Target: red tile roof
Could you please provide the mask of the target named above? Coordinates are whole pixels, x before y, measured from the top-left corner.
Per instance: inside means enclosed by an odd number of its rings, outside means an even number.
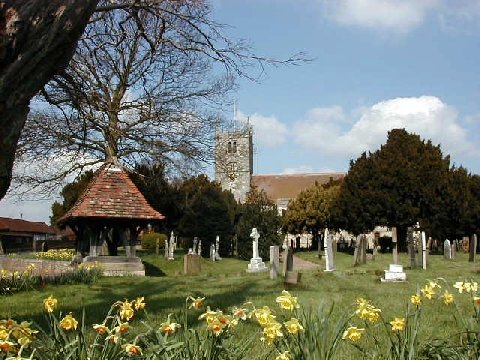
[[[49,226],[43,222],[34,222],[28,221],[21,219],[16,219],[0,217],[0,232],[16,232],[38,234],[55,234],[54,228]]]
[[[312,173],[310,174],[299,174],[277,175],[256,175],[252,176],[252,185],[256,186],[259,189],[263,189],[271,200],[275,202],[279,199],[293,199],[297,197],[300,192],[312,186],[317,182],[319,184],[325,184],[332,180],[342,179],[345,175],[344,173]]]
[[[58,222],[64,223],[73,218],[80,218],[126,219],[159,220],[164,219],[163,215],[151,207],[122,167],[111,162],[107,162],[99,169],[90,183],[74,205]]]

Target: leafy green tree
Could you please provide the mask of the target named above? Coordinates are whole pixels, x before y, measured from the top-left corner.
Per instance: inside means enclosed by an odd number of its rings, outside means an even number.
[[[211,181],[204,175],[189,178],[183,181],[179,188],[180,193],[182,198],[180,204],[182,215],[179,221],[178,228],[179,234],[192,239],[196,236],[202,240],[202,255],[208,256],[210,245],[214,242],[217,235],[220,236],[220,247],[219,251],[221,256],[226,256],[232,254],[232,238],[234,225],[236,202],[232,194],[228,191],[222,190],[220,185],[216,182]]]
[[[375,225],[384,225],[397,228],[399,232],[399,245],[404,247],[407,227],[431,218],[437,210],[440,204],[441,195],[448,177],[450,160],[448,156],[444,157],[439,146],[435,146],[429,141],[424,141],[418,135],[410,134],[403,129],[393,129],[388,134],[387,142],[378,150],[372,153],[364,153],[356,160],[351,162],[349,171],[344,180],[340,195],[336,205],[337,225],[356,234],[372,230]]]
[[[239,206],[239,219],[236,225],[237,247],[237,253],[239,258],[247,260],[251,258],[252,254],[252,240],[250,236],[252,228],[256,227],[260,235],[259,246],[259,253],[262,258],[268,258],[269,254],[269,247],[273,245],[281,245],[282,239],[280,235],[281,225],[281,218],[278,213],[277,207],[267,196],[265,191],[252,187],[250,191],[247,193],[246,202]]]
[[[60,193],[63,199],[62,203],[55,201],[52,205],[51,209],[53,214],[50,217],[50,221],[51,225],[55,225],[58,219],[62,217],[67,211],[71,209],[79,197],[84,191],[93,178],[95,173],[91,170],[84,172],[77,180],[64,186]]]
[[[296,199],[290,202],[287,210],[282,218],[284,231],[290,233],[301,233],[305,231],[311,233],[316,241],[314,243],[318,244],[318,232],[327,227],[333,227],[332,208],[336,199],[339,195],[340,189],[340,182],[322,185],[317,183],[313,186],[301,192]]]
[[[165,216],[165,220],[162,223],[162,231],[169,232],[176,229],[182,215],[181,213],[180,202],[182,198],[178,185],[168,180],[166,176],[164,166],[159,163],[153,165],[145,163],[135,167],[135,171],[130,174],[130,177],[140,191],[145,197],[151,206]]]

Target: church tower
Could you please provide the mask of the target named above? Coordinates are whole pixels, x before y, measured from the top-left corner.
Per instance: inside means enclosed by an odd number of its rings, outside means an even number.
[[[238,202],[245,202],[247,192],[250,190],[251,181],[253,170],[253,142],[252,138],[253,134],[252,129],[250,125],[246,125],[243,129],[237,130],[217,132],[216,136],[215,153],[215,180],[221,184],[222,189],[231,191]]]

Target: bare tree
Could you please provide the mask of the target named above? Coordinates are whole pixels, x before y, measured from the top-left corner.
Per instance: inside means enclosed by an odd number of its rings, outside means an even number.
[[[96,7],[99,0],[0,0],[0,200],[9,188],[17,143],[28,113],[30,100],[54,74],[62,70],[67,64],[72,55],[77,42]]]
[[[18,156],[22,163],[36,162],[44,158],[51,166],[42,166],[43,170],[19,174],[21,182],[54,184],[53,180],[62,180],[69,173],[81,171],[85,167],[112,157],[131,165],[143,160],[157,159],[166,165],[189,162],[198,164],[213,157],[213,133],[218,124],[217,108],[221,107],[230,91],[234,89],[236,77],[254,78],[252,67],[262,72],[265,64],[296,63],[302,59],[300,54],[283,61],[256,56],[243,41],[233,42],[222,34],[223,26],[212,20],[208,2],[200,0],[164,1],[145,0],[133,6],[112,5],[110,1],[102,1],[86,30],[68,67],[52,79],[42,91],[37,109],[29,118],[19,146]],[[60,168],[51,167],[52,159],[65,159]]]

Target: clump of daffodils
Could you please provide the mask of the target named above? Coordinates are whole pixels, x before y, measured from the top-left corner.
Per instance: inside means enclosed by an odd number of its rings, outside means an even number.
[[[360,318],[368,321],[372,323],[374,323],[378,321],[380,317],[381,309],[377,308],[371,304],[371,302],[363,298],[360,298],[356,300],[357,308],[355,312],[356,315]]]
[[[75,250],[71,249],[52,249],[45,252],[36,252],[34,255],[35,258],[40,259],[48,260],[65,261],[70,261],[75,254]]]
[[[199,316],[199,320],[206,320],[207,330],[211,331],[217,336],[218,336],[228,329],[238,324],[238,319],[230,315],[225,314],[220,310],[212,311],[208,306],[206,312]]]

